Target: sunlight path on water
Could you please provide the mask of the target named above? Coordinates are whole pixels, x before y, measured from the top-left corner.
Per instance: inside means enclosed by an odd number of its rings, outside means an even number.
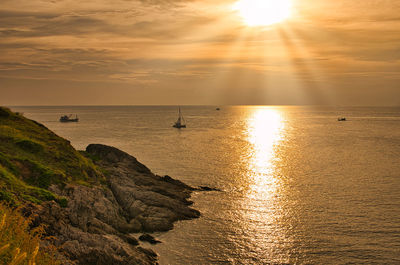
[[[279,228],[280,213],[285,203],[280,201],[282,191],[280,182],[275,170],[275,166],[278,162],[277,147],[284,137],[285,122],[279,108],[269,107],[257,107],[251,112],[247,121],[247,129],[245,133],[250,144],[247,156],[247,173],[248,189],[242,201],[241,213],[243,222],[241,222],[244,233],[248,234],[248,238],[255,247],[261,243],[269,246],[264,254],[266,256],[277,256],[275,248],[282,244],[290,243],[285,233],[285,229]],[[281,252],[277,260],[284,262],[289,258]]]
[[[275,157],[275,152],[274,147],[282,138],[281,133],[284,127],[283,119],[279,110],[268,107],[259,107],[252,115],[252,116],[248,121],[248,128],[246,133],[249,141],[253,147],[249,150],[248,173],[251,180],[251,191],[250,196],[264,196],[270,196],[275,185],[271,185],[276,181],[273,174],[274,172],[272,161]]]

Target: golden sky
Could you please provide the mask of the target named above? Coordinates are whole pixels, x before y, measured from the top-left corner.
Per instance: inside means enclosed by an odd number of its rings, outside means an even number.
[[[400,105],[400,0],[292,0],[291,16],[284,21],[272,25],[252,27],[247,25],[234,7],[237,0],[143,0],[139,1],[121,0],[90,0],[86,1],[62,0],[0,0],[0,105],[53,105],[86,104],[90,105],[117,104],[131,105],[142,104],[324,104],[351,105]]]

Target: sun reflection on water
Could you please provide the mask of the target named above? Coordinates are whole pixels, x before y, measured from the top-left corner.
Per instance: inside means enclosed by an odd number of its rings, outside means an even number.
[[[258,249],[257,254],[262,256],[272,261],[288,262],[288,254],[281,252],[282,245],[290,244],[290,240],[287,236],[282,221],[282,211],[284,211],[282,199],[282,189],[279,177],[276,172],[276,168],[279,163],[279,147],[285,136],[285,120],[283,115],[284,111],[277,107],[256,107],[251,109],[247,121],[246,128],[244,132],[248,145],[247,153],[244,158],[246,167],[245,180],[247,187],[241,201],[241,213],[240,226],[242,230],[246,235],[248,244]]]
[[[274,168],[273,164],[277,159],[275,147],[281,141],[283,136],[282,133],[285,124],[283,121],[282,113],[277,108],[269,107],[257,107],[257,108],[248,119],[246,135],[247,133],[247,139],[251,145],[249,150],[247,163],[248,167],[248,173],[247,171],[250,187],[250,192],[249,196],[263,196],[264,198],[272,196],[276,187],[276,176],[274,176]]]

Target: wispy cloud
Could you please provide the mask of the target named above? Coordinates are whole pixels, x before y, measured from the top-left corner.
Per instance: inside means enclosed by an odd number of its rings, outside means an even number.
[[[370,78],[380,78],[378,84],[388,89],[376,93],[386,93],[388,98],[398,95],[397,86],[400,74],[400,34],[397,30],[400,26],[400,2],[383,0],[336,0],[295,0],[294,16],[286,23],[267,29],[248,28],[242,24],[230,7],[235,0],[218,1],[180,0],[143,0],[89,1],[80,3],[70,0],[51,1],[39,0],[26,1],[18,0],[3,0],[0,9],[0,86],[11,95],[15,89],[29,89],[28,84],[20,80],[48,80],[48,84],[40,82],[41,90],[56,96],[51,88],[57,83],[91,90],[97,87],[101,93],[106,93],[110,87],[123,90],[128,86],[137,91],[144,88],[165,93],[165,89],[182,92],[182,88],[191,91],[206,85],[216,90],[229,86],[236,90],[254,87],[263,87],[272,80],[289,79],[300,84],[315,79],[313,83],[323,86],[330,80],[337,86],[347,87],[362,96],[364,87],[372,87]],[[136,98],[143,103],[158,103],[142,92],[143,98]],[[227,80],[234,75],[235,79],[242,78],[243,83]],[[13,104],[4,98],[2,104]],[[32,87],[40,85],[36,81],[32,81]],[[358,78],[357,84],[349,82]],[[205,88],[204,97],[209,94]]]

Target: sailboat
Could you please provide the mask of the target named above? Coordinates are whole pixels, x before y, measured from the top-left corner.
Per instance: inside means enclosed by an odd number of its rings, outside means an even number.
[[[186,128],[186,123],[184,119],[182,114],[181,113],[180,106],[179,109],[179,115],[178,119],[173,126],[174,127],[179,129],[182,128]]]

